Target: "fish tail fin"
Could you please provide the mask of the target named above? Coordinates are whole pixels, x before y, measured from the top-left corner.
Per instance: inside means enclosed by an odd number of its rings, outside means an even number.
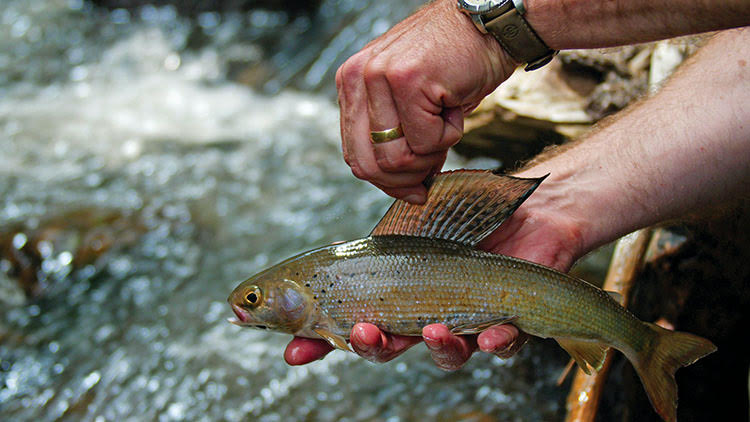
[[[647,323],[650,329],[654,331],[655,335],[651,345],[640,352],[632,361],[641,380],[652,405],[660,416],[667,422],[676,422],[677,394],[677,386],[674,376],[677,369],[691,364],[716,350],[716,346],[708,340],[692,334],[667,330],[651,323]]]

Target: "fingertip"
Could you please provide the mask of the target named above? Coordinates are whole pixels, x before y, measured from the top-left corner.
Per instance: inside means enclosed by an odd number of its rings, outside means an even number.
[[[368,354],[381,348],[383,343],[382,338],[382,334],[376,326],[366,323],[358,323],[353,327],[350,339],[351,344],[359,354]]]
[[[385,193],[394,198],[398,199],[417,205],[421,205],[425,203],[427,198],[427,190],[422,184],[407,188],[394,188],[380,187]]]
[[[476,344],[470,336],[465,336],[461,337],[453,335],[446,326],[439,324],[433,324],[424,327],[422,332],[425,343],[430,351],[433,360],[439,368],[450,371],[459,369],[467,362],[473,352],[476,348]]]
[[[445,325],[441,324],[432,324],[425,326],[422,330],[422,335],[425,340],[435,344],[441,344],[448,340],[453,336]]]
[[[427,198],[426,197],[426,193],[414,193],[404,196],[402,199],[406,202],[417,205],[421,205],[425,203]]]
[[[287,364],[294,366],[303,365],[322,358],[332,350],[332,346],[321,340],[310,339],[298,337],[295,337],[287,346],[284,353],[284,358]]]
[[[515,326],[508,324],[491,327],[478,335],[477,342],[479,347],[483,352],[492,353],[496,353],[499,351],[507,350],[519,336],[519,331]]]

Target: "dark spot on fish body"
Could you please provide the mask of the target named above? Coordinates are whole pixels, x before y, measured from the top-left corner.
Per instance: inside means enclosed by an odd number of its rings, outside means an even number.
[[[340,304],[343,302],[341,301],[343,300],[339,299],[336,301]]]
[[[305,283],[306,288],[307,287],[310,287],[311,286],[309,282]]]
[[[383,299],[385,298],[381,297],[379,299],[381,302],[385,300]]]
[[[325,289],[321,289],[321,293],[326,293],[326,290]]]
[[[332,281],[329,285],[329,288],[331,288],[335,285],[334,284]]]
[[[318,274],[313,274],[312,278],[313,276],[313,280],[314,279],[318,277]]]

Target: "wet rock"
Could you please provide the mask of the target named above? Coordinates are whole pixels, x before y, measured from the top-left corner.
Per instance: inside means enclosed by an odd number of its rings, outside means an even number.
[[[50,218],[36,225],[22,224],[0,229],[0,279],[0,288],[18,293],[7,280],[13,280],[27,298],[42,296],[46,286],[64,278],[76,271],[90,265],[96,266],[98,259],[109,251],[132,246],[145,231],[145,227],[136,217],[112,210],[86,209],[68,213]],[[18,294],[4,298],[18,303]]]

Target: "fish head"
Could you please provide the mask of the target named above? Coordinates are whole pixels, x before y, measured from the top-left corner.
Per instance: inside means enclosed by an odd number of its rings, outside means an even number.
[[[306,326],[314,308],[313,299],[296,282],[281,277],[275,272],[264,272],[243,282],[230,294],[228,301],[237,318],[228,321],[236,325],[261,329],[266,329],[293,334],[301,330]]]

